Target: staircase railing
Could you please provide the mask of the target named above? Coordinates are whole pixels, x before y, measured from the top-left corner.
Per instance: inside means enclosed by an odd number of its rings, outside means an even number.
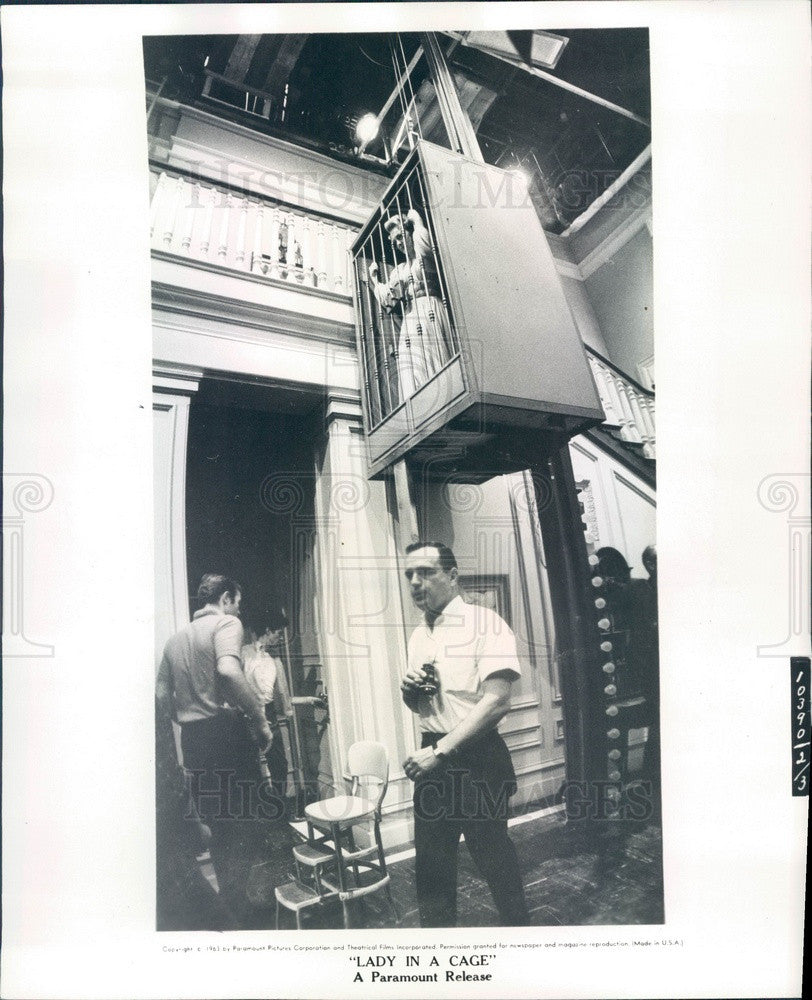
[[[621,440],[633,445],[639,445],[643,455],[652,460],[656,458],[655,394],[642,386],[592,349],[586,346],[587,357],[592,370],[605,416],[604,426],[615,432]]]
[[[152,249],[218,265],[229,269],[261,275],[305,288],[320,289],[351,297],[349,249],[357,230],[331,219],[296,209],[277,201],[243,194],[231,187],[204,183],[198,178],[173,169],[151,166],[153,192],[150,211],[150,237]]]

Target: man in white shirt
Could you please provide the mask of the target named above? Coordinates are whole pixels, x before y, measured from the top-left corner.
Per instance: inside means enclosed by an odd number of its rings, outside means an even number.
[[[280,721],[287,721],[292,717],[293,709],[283,666],[278,656],[273,655],[272,651],[277,649],[282,640],[283,626],[272,612],[263,612],[252,615],[246,630],[246,639],[251,639],[242,647],[242,658],[246,677],[264,706],[265,714],[273,736],[266,758],[272,789],[279,803],[280,815],[284,815],[289,765],[280,728]]]
[[[423,612],[424,620],[411,636],[408,647],[408,670],[400,685],[404,702],[421,719],[421,747],[404,762],[404,772],[414,783],[416,887],[422,927],[454,926],[456,922],[457,853],[461,833],[477,866],[489,886],[504,926],[518,926],[530,923],[515,848],[507,833],[508,798],[516,791],[515,774],[507,747],[495,728],[509,708],[511,683],[521,675],[514,637],[506,623],[490,609],[464,602],[460,590],[457,564],[453,552],[443,543],[419,541],[407,547],[405,572],[415,604]],[[437,684],[436,694],[422,690],[432,665]]]

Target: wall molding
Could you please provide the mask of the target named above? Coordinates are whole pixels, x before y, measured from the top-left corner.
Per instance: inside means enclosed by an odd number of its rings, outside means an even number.
[[[605,264],[644,228],[652,235],[652,215],[651,204],[647,203],[634,211],[626,218],[602,241],[578,263],[555,256],[554,261],[557,271],[560,275],[584,282]]]
[[[556,269],[560,275],[583,281],[584,276],[579,266],[569,261],[565,261],[558,258],[554,258]]]
[[[153,392],[192,396],[198,390],[200,381],[205,375],[203,369],[185,365],[156,362],[153,366]]]
[[[251,302],[222,293],[191,288],[185,285],[153,280],[152,285],[152,308],[166,314],[182,315],[205,321],[219,321],[223,326],[223,335],[228,336],[227,328],[240,327],[293,337],[302,340],[336,345],[356,350],[355,327],[325,316],[303,314],[271,304]]]
[[[615,229],[579,263],[578,268],[584,281],[588,278],[605,264],[636,235],[643,229],[648,227],[651,217],[651,204],[646,204],[636,210]]]
[[[352,305],[352,295],[292,282],[226,266],[211,261],[207,261],[191,256],[182,256],[176,253],[153,248],[151,252],[152,259],[165,261],[230,278],[236,277],[262,285],[315,298],[320,298],[344,305]]]

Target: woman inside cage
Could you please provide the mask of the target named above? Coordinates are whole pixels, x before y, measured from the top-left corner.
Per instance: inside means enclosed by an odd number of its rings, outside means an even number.
[[[382,282],[379,278],[379,268],[376,262],[370,263],[368,270],[371,285],[376,299],[386,313],[401,321],[397,339],[397,386],[401,402],[411,396],[452,357],[452,338],[448,314],[443,299],[436,258],[429,233],[418,211],[412,208],[403,216],[399,214],[388,217],[383,224],[396,255],[404,256],[406,260],[396,264]]]

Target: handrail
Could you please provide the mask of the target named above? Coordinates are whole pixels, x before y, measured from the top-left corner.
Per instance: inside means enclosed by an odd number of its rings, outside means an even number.
[[[637,391],[651,398],[655,398],[655,392],[641,384],[591,347],[585,344],[584,346],[587,354],[591,355],[621,378],[627,383],[634,387]]]

